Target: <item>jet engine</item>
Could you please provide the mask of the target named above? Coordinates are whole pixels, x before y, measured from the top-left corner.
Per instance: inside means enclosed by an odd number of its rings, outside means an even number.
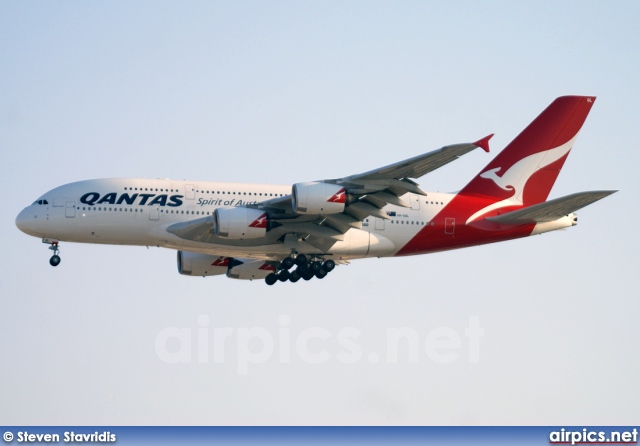
[[[307,214],[329,214],[340,213],[344,211],[346,203],[346,191],[343,186],[321,182],[308,182],[306,183],[297,183],[292,186],[292,205],[294,213]]]
[[[234,208],[219,208],[214,211],[213,218],[213,229],[216,236],[229,239],[238,240],[250,239],[264,237],[266,233],[267,229],[268,218],[266,212],[260,210],[243,207],[238,207]]]
[[[177,260],[178,272],[183,275],[192,276],[212,276],[224,274],[227,272],[229,258],[218,256],[185,251],[177,251]]]

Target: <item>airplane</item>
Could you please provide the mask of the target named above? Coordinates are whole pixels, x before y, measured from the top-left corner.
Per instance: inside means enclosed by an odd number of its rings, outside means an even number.
[[[25,233],[42,239],[53,252],[50,263],[54,267],[60,264],[59,242],[152,246],[177,250],[178,273],[189,276],[213,276],[225,274],[229,278],[244,280],[264,279],[267,284],[325,278],[337,265],[364,258],[418,255],[505,241],[570,227],[577,224],[576,211],[617,191],[611,190],[581,192],[546,201],[551,189],[595,100],[593,96],[564,96],[556,99],[458,193],[424,192],[414,180],[478,148],[488,152],[492,134],[475,142],[450,145],[384,167],[345,177],[285,185],[184,181],[165,179],[93,179],[62,185],[47,192],[17,215],[16,226]]]

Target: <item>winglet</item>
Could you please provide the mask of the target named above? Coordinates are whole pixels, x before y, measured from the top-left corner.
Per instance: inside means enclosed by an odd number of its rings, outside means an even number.
[[[475,145],[482,148],[485,152],[489,153],[489,141],[494,135],[495,134],[491,134],[473,143]]]

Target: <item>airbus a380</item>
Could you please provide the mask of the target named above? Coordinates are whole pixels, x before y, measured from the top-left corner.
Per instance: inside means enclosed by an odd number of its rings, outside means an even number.
[[[97,179],[70,183],[46,192],[17,216],[16,225],[23,232],[42,239],[54,251],[49,263],[54,267],[60,263],[59,242],[157,246],[177,250],[178,273],[193,276],[225,275],[237,279],[265,279],[267,284],[323,278],[339,264],[362,258],[417,255],[510,240],[577,225],[576,211],[616,191],[581,192],[546,201],[551,189],[595,100],[586,96],[564,96],[556,99],[458,193],[425,193],[414,180],[479,147],[488,152],[490,135],[475,142],[451,145],[371,171],[341,178],[282,185],[141,179]]]

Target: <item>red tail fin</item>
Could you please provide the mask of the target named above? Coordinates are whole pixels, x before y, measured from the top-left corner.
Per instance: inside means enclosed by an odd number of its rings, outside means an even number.
[[[530,235],[536,223],[493,220],[489,221],[484,218],[500,215],[545,201],[594,102],[594,97],[567,96],[556,99],[495,158],[436,214],[431,223],[420,230],[417,235],[402,247],[396,255],[406,255],[438,251],[500,241]],[[484,148],[487,137],[475,144]]]
[[[596,97],[564,96],[556,99],[467,185],[460,191],[459,195],[481,198],[495,202],[470,217],[468,221],[472,221],[489,211],[504,207],[528,206],[545,201],[594,102]]]

